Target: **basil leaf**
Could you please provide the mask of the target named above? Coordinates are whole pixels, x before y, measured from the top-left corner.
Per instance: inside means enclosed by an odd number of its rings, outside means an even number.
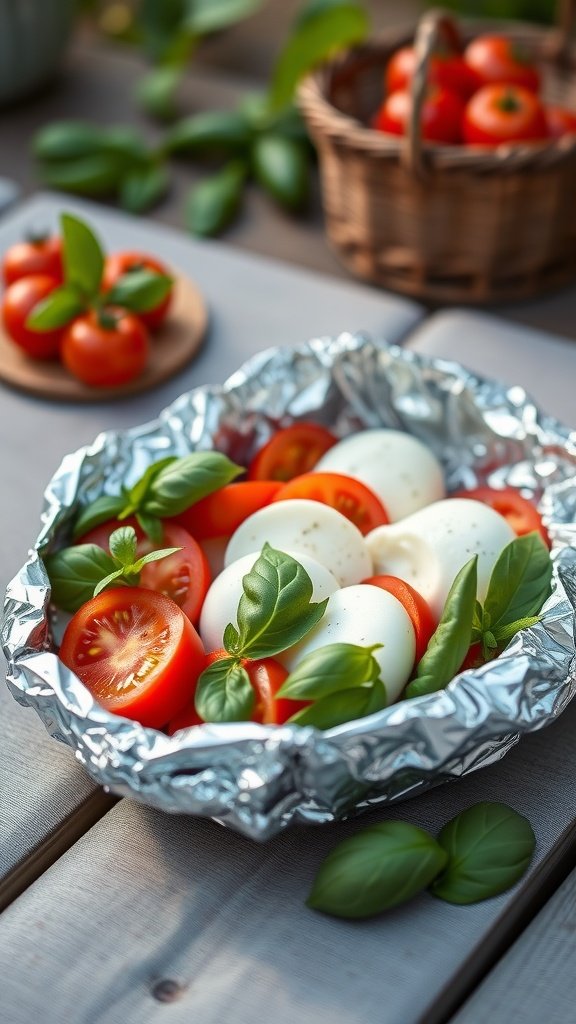
[[[98,582],[93,591],[93,596],[96,597],[113,582],[120,581],[124,586],[128,581],[128,585],[137,585],[137,578],[126,580],[126,573],[124,568],[119,568],[109,574]]]
[[[25,326],[37,331],[50,331],[64,326],[81,313],[84,309],[85,305],[76,289],[72,286],[65,285],[56,289],[34,307],[26,319]]]
[[[43,182],[52,188],[83,195],[98,196],[107,196],[115,192],[120,180],[122,172],[117,159],[109,154],[101,153],[95,155],[68,161],[55,162],[42,165],[40,171]]]
[[[218,452],[196,452],[178,459],[166,466],[151,480],[149,490],[142,503],[141,509],[145,514],[160,517],[177,515],[202,498],[222,487],[243,472],[243,468],[234,463],[224,455]]]
[[[476,902],[502,893],[515,884],[523,875],[531,862],[535,846],[535,837],[528,820],[504,804],[493,802],[480,802],[455,817],[439,832],[438,841],[447,854],[447,866],[431,887],[432,894],[451,903],[464,904]]]
[[[126,527],[121,527],[113,531],[109,539],[109,546],[110,552],[116,564],[122,567],[132,566],[135,560],[137,544],[136,533],[133,527],[128,526]]]
[[[189,7],[185,21],[186,28],[196,35],[203,35],[218,31],[254,13],[261,5],[262,0],[195,0]]]
[[[255,140],[252,151],[252,161],[254,173],[257,180],[276,202],[291,211],[301,209],[307,200],[309,188],[309,165],[308,150],[303,143],[281,135],[269,133],[261,135]]]
[[[472,627],[476,604],[477,578],[477,554],[462,567],[457,575],[449,592],[439,624],[428,644],[427,650],[418,664],[416,676],[407,686],[406,695],[409,698],[437,691],[445,687],[458,671],[471,644]]]
[[[387,707],[387,696],[385,687],[380,679],[369,686],[359,686],[339,691],[323,698],[296,713],[289,719],[289,723],[304,726],[313,726],[319,729],[324,730],[373,714]]]
[[[517,632],[535,625],[540,620],[540,616],[530,616],[518,620],[506,626],[498,627],[493,634],[496,642],[496,646],[502,646],[508,643]]]
[[[193,234],[203,237],[216,235],[231,223],[238,211],[242,197],[244,183],[247,171],[246,165],[241,160],[235,160],[226,166],[216,174],[198,183],[189,193],[186,205],[186,225]]]
[[[246,117],[235,111],[208,111],[184,119],[175,124],[168,133],[164,146],[166,152],[232,156],[247,149],[252,134]]]
[[[146,535],[155,543],[161,543],[163,539],[163,527],[162,522],[159,518],[145,514],[141,512],[136,512],[136,520]]]
[[[447,854],[428,833],[414,825],[400,821],[386,821],[367,828],[338,844],[320,866],[307,901],[307,907],[341,918],[362,919],[373,916],[409,900],[428,887],[447,862]]]
[[[303,566],[290,556],[265,544],[251,571],[242,578],[243,594],[239,601],[237,617],[238,631],[229,623],[224,634],[224,644],[229,654],[257,659],[274,655],[300,641],[323,616],[328,599],[318,603],[311,603],[313,588],[311,580]]]
[[[101,284],[104,262],[104,255],[101,247],[95,235],[86,223],[80,219],[65,212],[61,217],[61,223],[63,238],[63,260],[65,272],[65,281],[67,285],[75,286],[86,298],[92,298],[97,295]]]
[[[159,473],[166,467],[177,461],[177,456],[168,456],[163,459],[157,461],[149,466],[135,484],[128,491],[129,504],[134,510],[138,509],[143,499],[148,492],[152,482]]]
[[[494,634],[514,621],[537,615],[551,591],[552,565],[548,549],[538,532],[533,532],[516,538],[503,549],[493,569],[484,605],[484,612],[489,618],[490,628]]]
[[[172,287],[173,281],[169,276],[145,269],[129,271],[121,277],[106,296],[106,302],[116,304],[135,312],[145,312],[152,309],[164,300],[168,295]]]
[[[53,161],[72,160],[92,156],[100,152],[103,144],[103,132],[87,122],[75,121],[54,122],[41,129],[35,136],[32,145],[34,156],[41,161]]]
[[[222,722],[245,721],[250,719],[255,705],[256,695],[246,671],[235,658],[223,658],[215,662],[202,672],[198,680],[195,695],[195,709],[205,722]]]
[[[139,575],[143,567],[149,563],[167,558],[183,549],[180,547],[171,547],[167,548],[156,549],[144,555],[128,567],[130,574]]]
[[[100,580],[115,569],[115,564],[111,556],[96,544],[82,544],[67,548],[46,557],[45,563],[51,586],[51,597],[55,605],[65,611],[74,612],[94,596],[94,588]]]
[[[90,530],[111,518],[116,518],[121,512],[125,503],[125,499],[121,496],[111,496],[103,495],[97,499],[85,508],[81,510],[75,521],[73,535],[75,539],[90,531]]]
[[[177,114],[177,90],[183,78],[185,68],[178,64],[158,67],[147,74],[138,81],[136,92],[137,100],[146,112],[159,120],[168,121],[174,118]]]
[[[325,0],[300,18],[296,28],[289,38],[281,53],[274,70],[270,92],[270,104],[273,110],[281,108],[291,101],[298,81],[315,67],[338,50],[358,42],[365,38],[368,28],[367,14],[358,4],[336,0]]]
[[[154,208],[164,197],[170,188],[170,176],[165,166],[156,164],[147,164],[149,165],[130,170],[123,178],[120,187],[119,200],[122,208],[132,213],[142,213]]]
[[[372,652],[382,646],[365,647],[347,643],[333,643],[314,650],[304,658],[284,682],[277,693],[277,697],[287,697],[297,700],[317,700],[343,690],[349,689],[352,682],[359,686],[365,683],[376,681],[380,674],[380,667]]]

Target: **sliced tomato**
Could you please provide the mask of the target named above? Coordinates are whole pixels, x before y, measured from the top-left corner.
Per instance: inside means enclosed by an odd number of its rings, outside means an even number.
[[[287,669],[272,657],[256,660],[242,659],[241,664],[248,674],[257,696],[252,721],[264,724],[281,724],[309,703],[275,696],[288,675]],[[167,732],[171,735],[179,729],[185,728],[202,722],[195,708],[193,697],[187,705],[169,724]],[[229,656],[225,650],[221,649],[208,654],[206,658],[206,666]]]
[[[140,574],[140,585],[170,597],[194,623],[198,620],[203,602],[211,581],[211,572],[206,556],[198,543],[184,528],[173,522],[163,521],[163,537],[161,543],[154,543],[143,532],[135,519],[131,518],[123,521],[111,520],[96,527],[77,540],[77,543],[94,543],[108,551],[111,532],[121,526],[133,526],[137,535],[137,556],[141,557],[153,550],[166,547],[179,547],[179,551],[161,560],[147,564]]]
[[[374,492],[364,484],[355,478],[344,474],[328,472],[310,472],[297,477],[285,484],[273,498],[273,502],[290,499],[306,499],[316,501],[330,506],[338,511],[357,527],[365,535],[378,526],[388,524],[390,520],[384,507]]]
[[[231,535],[241,523],[253,513],[271,502],[274,496],[284,486],[278,481],[253,480],[228,484],[199,501],[171,520],[185,528],[195,539],[202,540]]]
[[[89,601],[75,614],[66,628],[59,654],[61,659],[81,680],[97,701],[110,711],[154,728],[161,728],[183,707],[192,692],[198,677],[205,667],[206,658],[200,638],[190,621],[172,600],[161,594],[141,588],[120,587],[104,591]]]
[[[515,533],[519,536],[535,531],[539,532],[547,546],[551,546],[550,538],[539,513],[531,501],[525,498],[512,488],[495,489],[487,486],[483,486],[470,490],[462,490],[450,495],[453,497],[473,499],[487,504],[505,518]]]
[[[249,480],[287,481],[312,469],[324,453],[336,443],[337,439],[330,431],[318,424],[307,422],[300,422],[278,430],[272,437],[257,453],[249,465],[247,474]]]
[[[420,661],[436,628],[436,623],[430,607],[423,597],[407,582],[397,577],[389,575],[377,575],[364,580],[363,583],[377,586],[391,594],[403,605],[411,620],[414,628],[416,641],[415,664]]]

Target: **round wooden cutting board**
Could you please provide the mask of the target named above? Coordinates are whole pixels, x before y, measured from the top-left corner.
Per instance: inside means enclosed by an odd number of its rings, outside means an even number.
[[[201,347],[208,324],[208,312],[203,298],[197,287],[187,278],[176,276],[172,303],[167,320],[159,330],[151,333],[151,350],[148,366],[141,375],[129,383],[113,388],[99,388],[89,387],[76,379],[58,362],[33,360],[27,357],[17,345],[12,342],[0,324],[0,380],[16,388],[46,399],[89,402],[120,398],[153,388],[175,374],[189,363]]]

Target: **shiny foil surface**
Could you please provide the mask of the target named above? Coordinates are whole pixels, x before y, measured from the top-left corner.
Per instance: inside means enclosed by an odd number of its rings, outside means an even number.
[[[8,586],[2,621],[3,646],[8,662],[8,684],[17,700],[35,708],[52,736],[70,746],[92,777],[110,790],[168,811],[210,816],[254,838],[265,840],[292,822],[325,823],[375,805],[412,796],[432,786],[498,761],[524,733],[544,726],[560,714],[574,694],[576,574],[576,434],[540,412],[523,390],[472,375],[457,364],[425,358],[393,346],[377,345],[360,336],[343,335],[336,339],[317,339],[293,349],[267,350],[252,359],[219,388],[199,388],[180,397],[154,421],[124,432],[105,432],[90,446],[66,457],[46,488],[42,527],[32,556]],[[372,716],[323,732],[307,727],[275,727],[246,723],[196,726],[171,737],[109,713],[98,706],[78,679],[57,660],[55,638],[62,625],[50,604],[50,588],[41,556],[67,543],[77,507],[135,482],[147,466],[163,456],[216,447],[243,465],[276,428],[299,419],[314,419],[342,436],[362,427],[390,427],[411,432],[432,448],[444,466],[448,491],[479,484],[512,485],[538,500],[553,540],[554,589],[539,623],[517,635],[502,656],[478,670],[462,672],[444,691],[396,704]]]

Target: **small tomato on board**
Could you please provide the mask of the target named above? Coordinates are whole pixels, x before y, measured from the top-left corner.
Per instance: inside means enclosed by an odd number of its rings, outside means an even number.
[[[449,144],[458,144],[462,137],[462,119],[464,111],[464,102],[460,96],[446,89],[433,85],[429,89],[422,108],[421,119],[422,137],[428,141]],[[397,135],[406,135],[413,100],[408,90],[398,90],[387,97],[373,119],[372,126],[380,131]]]
[[[407,582],[395,576],[387,575],[377,575],[364,580],[363,583],[379,587],[394,596],[403,606],[411,619],[415,634],[416,641],[415,664],[420,661],[436,628],[436,622],[429,605],[421,595]]]
[[[551,546],[549,535],[542,521],[542,517],[530,500],[521,495],[513,488],[498,489],[487,486],[481,486],[474,489],[455,492],[451,497],[473,499],[489,506],[505,518],[513,531],[519,536],[538,531],[547,546]]]
[[[11,339],[30,357],[36,359],[53,359],[59,357],[64,328],[46,331],[38,331],[26,326],[27,319],[32,310],[58,287],[58,279],[44,274],[37,274],[18,279],[8,287],[4,294],[2,302],[2,317],[4,326]]]
[[[343,515],[365,535],[378,526],[387,525],[389,520],[386,510],[375,493],[357,479],[344,474],[328,472],[310,472],[294,478],[282,486],[273,498],[273,502],[291,499],[306,499],[316,501],[330,506]]]
[[[81,680],[95,699],[109,711],[154,728],[161,728],[185,705],[206,662],[206,657],[199,637],[190,621],[170,598],[143,588],[119,587],[101,593],[86,603],[72,618],[65,631],[59,654],[61,659]]]
[[[249,480],[287,481],[312,469],[324,453],[336,443],[337,439],[328,429],[318,424],[307,422],[300,422],[278,430],[256,454],[249,465],[247,473]]]
[[[231,535],[246,518],[269,503],[283,486],[279,481],[253,480],[228,484],[202,499],[174,518],[174,522],[180,524],[197,540],[204,540]]]
[[[430,83],[437,85],[456,93],[464,98],[468,98],[482,84],[475,72],[459,54],[449,52],[435,53],[431,58],[428,70],[428,79]],[[396,50],[387,65],[384,78],[384,86],[387,95],[399,90],[408,89],[413,76],[416,64],[415,48],[410,45]]]
[[[124,275],[137,270],[150,270],[163,275],[168,275],[169,271],[159,260],[145,253],[133,251],[125,251],[109,255],[105,260],[102,284],[102,291],[106,294]],[[145,312],[139,312],[138,317],[149,329],[154,330],[164,321],[168,313],[172,299],[172,290],[157,306]]]
[[[540,87],[540,75],[531,58],[530,53],[525,50],[520,43],[506,36],[485,34],[477,37],[469,43],[464,52],[464,60],[476,75],[480,84],[503,83],[517,85],[536,93]]]
[[[576,113],[559,106],[549,106],[544,107],[544,113],[549,137],[554,138],[559,138],[566,134],[576,134]]]
[[[472,97],[465,108],[463,122],[463,138],[468,144],[495,146],[505,142],[534,141],[544,140],[549,136],[543,108],[537,96],[532,92],[520,86],[503,84],[486,85]]]
[[[116,387],[127,383],[140,375],[147,365],[149,353],[149,339],[147,329],[138,317],[119,308],[107,308],[103,311],[91,310],[76,319],[66,328],[62,339],[61,358],[68,371],[87,385],[93,387]]]
[[[61,237],[53,237],[41,237],[16,243],[7,249],[2,262],[2,274],[5,285],[9,285],[22,278],[38,274],[47,275],[55,279],[59,285],[63,279],[62,242]]]

